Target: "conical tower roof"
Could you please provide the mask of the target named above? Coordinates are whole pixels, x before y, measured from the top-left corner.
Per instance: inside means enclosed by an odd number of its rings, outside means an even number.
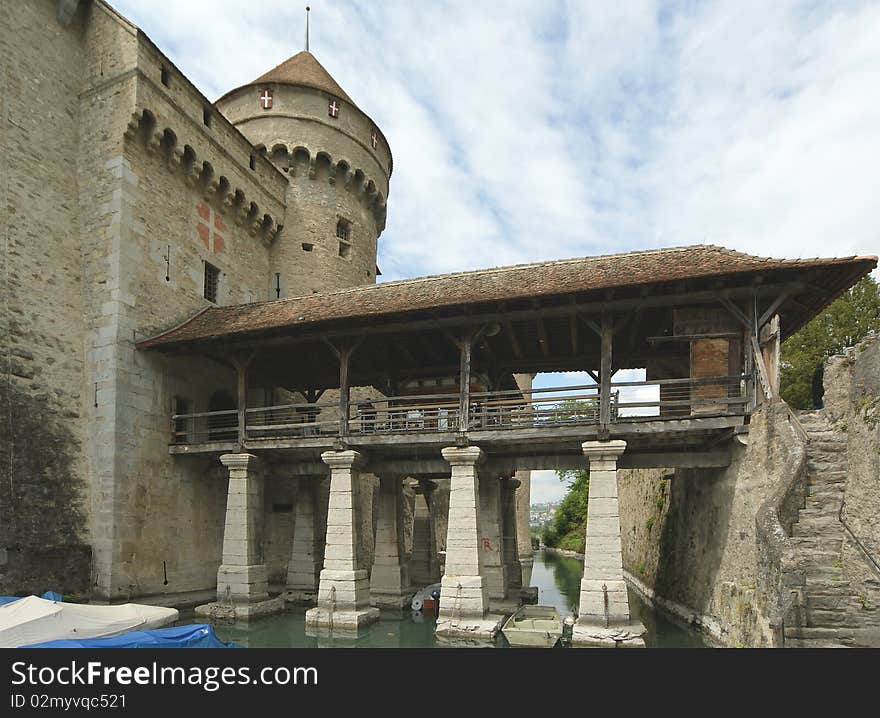
[[[270,83],[277,83],[310,87],[324,91],[341,99],[352,105],[356,104],[309,51],[305,50],[296,54],[254,80],[251,85]]]

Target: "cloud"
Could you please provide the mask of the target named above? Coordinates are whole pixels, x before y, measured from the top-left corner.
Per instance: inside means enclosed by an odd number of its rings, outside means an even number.
[[[531,471],[530,498],[531,504],[544,503],[561,500],[567,492],[567,483],[560,480],[556,472],[548,470]]]
[[[519,262],[708,241],[764,255],[805,256],[877,252],[878,236],[875,207],[880,183],[880,42],[880,6],[870,2],[669,2],[587,3],[560,0],[539,6],[526,2],[357,3],[312,1],[312,51],[363,109],[383,128],[395,155],[387,228],[380,241],[380,266],[388,279]],[[304,9],[281,0],[265,0],[243,9],[231,0],[181,0],[151,3],[117,0],[117,9],[137,23],[208,96],[214,97],[257,76],[302,48]]]

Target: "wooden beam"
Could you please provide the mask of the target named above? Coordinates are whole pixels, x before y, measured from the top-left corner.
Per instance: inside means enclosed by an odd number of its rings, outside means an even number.
[[[244,362],[238,364],[237,369],[237,406],[238,414],[237,418],[238,432],[238,451],[241,452],[246,445],[246,417],[248,374],[248,364]]]
[[[349,434],[349,417],[350,401],[349,370],[350,360],[352,352],[351,348],[347,346],[342,346],[339,351],[340,378],[339,379],[340,385],[339,408],[340,413],[339,422],[339,437],[347,437]]]
[[[718,302],[722,304],[728,311],[731,314],[741,323],[746,327],[750,328],[752,327],[752,323],[739,307],[734,304],[731,300],[725,297],[718,297]]]
[[[541,309],[527,309],[469,315],[460,315],[440,318],[432,317],[415,320],[382,323],[378,322],[370,326],[335,330],[314,330],[295,336],[286,335],[226,341],[223,337],[168,347],[165,351],[204,355],[222,345],[227,351],[237,348],[258,346],[265,347],[323,341],[342,337],[367,336],[431,329],[440,330],[458,327],[478,325],[487,322],[523,321],[541,316],[545,319],[569,315],[572,304]],[[777,293],[787,287],[799,292],[803,286],[799,283],[781,283],[756,287],[743,287],[724,290],[700,291],[685,294],[640,296],[624,299],[587,302],[574,305],[581,317],[587,312],[599,312],[605,310],[682,306],[717,302],[721,299],[752,297],[756,293],[763,296]],[[598,325],[590,319],[588,326],[592,329]],[[283,332],[285,328],[280,326],[271,331]],[[162,350],[161,344],[155,349]]]
[[[465,433],[469,427],[469,422],[471,367],[471,360],[472,346],[474,335],[470,329],[467,329],[463,332],[460,344],[460,378],[459,433]]]
[[[517,359],[522,359],[523,357],[521,347],[513,325],[511,321],[507,321],[503,323],[504,330],[508,337],[512,352]]]
[[[571,346],[571,354],[576,355],[578,351],[578,326],[579,324],[576,313],[573,313],[569,318],[569,323]]]
[[[613,336],[613,320],[611,312],[602,312],[601,321],[601,346],[600,369],[600,427],[606,432],[611,419],[611,405],[612,348]]]
[[[537,323],[538,343],[542,353],[546,359],[549,357],[550,353],[549,343],[547,337],[544,322],[542,318],[538,317],[536,321]]]
[[[601,327],[594,321],[589,317],[585,315],[583,311],[579,309],[578,312],[578,316],[584,324],[592,330],[601,337],[602,333]]]
[[[237,375],[237,423],[238,451],[241,452],[246,445],[246,419],[248,376],[248,371],[249,367],[257,356],[259,349],[253,349],[251,352],[244,356],[233,357],[231,360],[236,369]]]
[[[634,350],[637,339],[642,317],[642,311],[640,308],[635,310],[632,323],[631,325],[627,342],[627,349],[630,353]]]
[[[772,317],[789,296],[789,292],[787,290],[780,293],[780,294],[763,313],[759,319],[758,324],[759,329],[765,325]]]
[[[769,400],[773,398],[773,393],[768,371],[765,363],[763,354],[761,350],[756,337],[750,333],[750,338],[753,356],[753,359],[758,369],[761,386],[763,390],[765,398]]]

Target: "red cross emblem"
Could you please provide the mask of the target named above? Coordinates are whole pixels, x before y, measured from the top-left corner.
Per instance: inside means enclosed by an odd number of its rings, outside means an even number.
[[[378,141],[378,136],[377,132],[374,128],[371,132],[371,144],[374,150],[375,149],[376,149]]]
[[[340,107],[339,103],[335,100],[331,100],[328,106],[328,115],[333,118],[337,118],[339,113]]]
[[[273,101],[273,96],[272,91],[268,89],[264,89],[260,95],[260,99],[261,107],[266,110],[271,109]]]

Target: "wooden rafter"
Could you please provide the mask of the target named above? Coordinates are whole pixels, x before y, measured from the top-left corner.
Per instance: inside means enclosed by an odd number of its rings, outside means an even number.
[[[522,359],[523,357],[522,351],[518,337],[511,321],[504,321],[503,326],[504,330],[508,338],[514,356],[518,359]]]
[[[538,343],[542,353],[546,359],[550,354],[550,349],[543,318],[538,317],[536,321],[537,325]]]

